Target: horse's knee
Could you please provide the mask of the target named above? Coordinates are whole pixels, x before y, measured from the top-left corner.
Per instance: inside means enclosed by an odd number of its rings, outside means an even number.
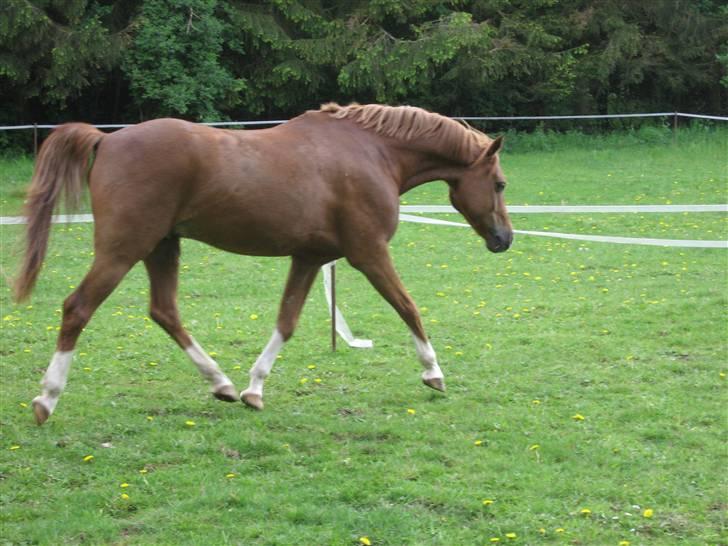
[[[163,308],[152,305],[149,310],[149,314],[152,320],[163,329],[168,332],[172,331],[178,322],[176,315]]]

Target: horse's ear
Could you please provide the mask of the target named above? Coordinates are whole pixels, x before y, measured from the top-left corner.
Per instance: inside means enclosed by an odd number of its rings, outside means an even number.
[[[502,147],[504,139],[502,135],[496,138],[490,145],[486,152],[486,157],[491,157],[498,153]]]

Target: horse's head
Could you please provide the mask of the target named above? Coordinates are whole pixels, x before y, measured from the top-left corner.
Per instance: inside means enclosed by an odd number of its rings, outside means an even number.
[[[476,232],[485,239],[487,248],[492,252],[502,252],[508,250],[513,240],[513,230],[505,204],[504,193],[506,182],[499,163],[498,151],[502,148],[503,138],[498,136],[455,180],[450,181],[450,198],[453,205],[466,219]]]

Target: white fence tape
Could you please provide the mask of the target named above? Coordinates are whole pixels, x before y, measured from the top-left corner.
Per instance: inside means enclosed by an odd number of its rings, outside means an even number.
[[[728,204],[713,204],[709,205],[521,205],[508,205],[508,213],[620,213],[638,213],[642,212],[651,213],[707,212],[728,212]],[[399,208],[402,212],[427,213],[453,213],[458,214],[457,210],[448,205],[403,205]]]
[[[513,230],[517,234],[594,242],[670,247],[697,248],[728,248],[728,241],[714,240],[684,240],[644,238],[587,235],[552,232],[547,232],[520,230]],[[400,220],[408,222],[450,226],[455,227],[471,227],[467,224],[405,214],[400,214]]]

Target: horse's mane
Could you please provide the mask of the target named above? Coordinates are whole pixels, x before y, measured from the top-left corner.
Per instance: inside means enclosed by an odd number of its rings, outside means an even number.
[[[482,150],[486,148],[493,141],[487,135],[467,125],[438,114],[429,112],[421,108],[409,106],[399,106],[395,107],[377,104],[361,105],[355,103],[345,106],[333,102],[321,105],[320,111],[328,114],[337,119],[348,119],[355,122],[365,128],[387,137],[409,141],[422,138],[435,137],[440,141],[444,149],[467,162],[473,161]]]

